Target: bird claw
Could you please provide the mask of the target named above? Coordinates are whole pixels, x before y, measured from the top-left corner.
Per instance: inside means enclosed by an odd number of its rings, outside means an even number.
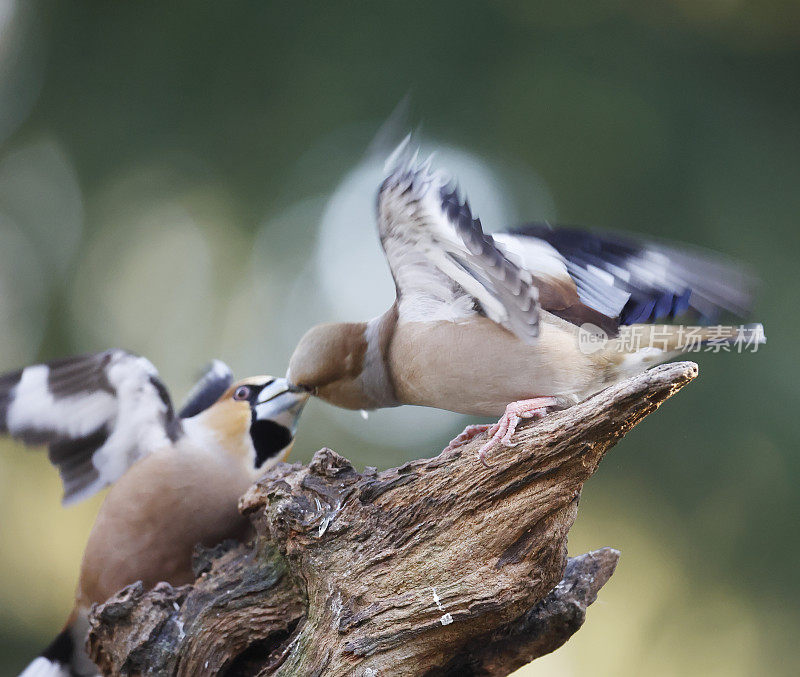
[[[442,453],[448,452],[458,448],[466,444],[473,439],[484,432],[491,429],[495,424],[476,424],[467,426],[459,435],[452,439]]]
[[[548,408],[557,406],[558,400],[552,397],[541,397],[509,403],[504,414],[488,431],[490,439],[482,446],[477,455],[481,463],[488,468],[492,466],[486,460],[487,455],[497,446],[512,448],[519,445],[519,442],[513,443],[512,438],[516,431],[517,426],[522,419],[542,419],[548,412]]]

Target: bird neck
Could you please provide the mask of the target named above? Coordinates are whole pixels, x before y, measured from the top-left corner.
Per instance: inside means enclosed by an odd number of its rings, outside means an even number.
[[[366,323],[364,330],[364,337],[366,344],[366,349],[361,378],[361,386],[368,404],[367,409],[396,406],[400,403],[397,399],[389,365],[390,361],[390,348],[397,322],[397,308],[394,304],[386,313]]]

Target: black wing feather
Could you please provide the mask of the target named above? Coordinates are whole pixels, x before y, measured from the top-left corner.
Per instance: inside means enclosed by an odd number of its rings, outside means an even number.
[[[232,384],[234,380],[233,373],[227,365],[219,360],[214,360],[207,368],[203,375],[187,396],[185,401],[178,414],[180,418],[190,418],[197,415],[215,403]]]
[[[725,314],[743,317],[750,311],[756,279],[739,266],[712,254],[612,233],[600,233],[573,227],[553,227],[547,224],[533,223],[506,232],[510,235],[521,237],[534,237],[546,241],[564,257],[570,275],[575,281],[582,299],[588,305],[607,313],[613,308],[621,290],[630,294],[623,305],[616,307],[618,322],[623,325],[663,321],[686,315],[701,323],[714,324]]]
[[[58,467],[64,487],[64,502],[72,502],[89,496],[115,480],[133,463],[154,450],[152,446],[173,442],[182,432],[180,422],[174,414],[168,392],[147,360],[121,350],[110,350],[100,353],[73,357],[32,366],[0,377],[0,433],[8,434],[28,445],[48,445],[50,462]]]

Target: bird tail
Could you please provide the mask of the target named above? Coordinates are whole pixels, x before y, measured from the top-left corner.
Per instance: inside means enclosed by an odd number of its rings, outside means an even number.
[[[84,677],[95,676],[99,674],[99,670],[89,657],[85,649],[85,644],[89,629],[88,614],[88,609],[82,605],[78,605],[70,616],[64,628],[41,654],[28,665],[18,677]]]
[[[75,673],[72,670],[71,666],[75,645],[69,625],[54,639],[49,646],[20,673],[19,677],[74,677]]]

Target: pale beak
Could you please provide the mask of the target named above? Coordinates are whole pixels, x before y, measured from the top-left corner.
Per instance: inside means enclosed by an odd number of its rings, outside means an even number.
[[[286,379],[276,378],[272,383],[262,389],[253,408],[255,419],[259,421],[271,420],[289,429],[293,436],[296,430],[297,423],[304,406],[310,395],[308,392],[293,387]]]

